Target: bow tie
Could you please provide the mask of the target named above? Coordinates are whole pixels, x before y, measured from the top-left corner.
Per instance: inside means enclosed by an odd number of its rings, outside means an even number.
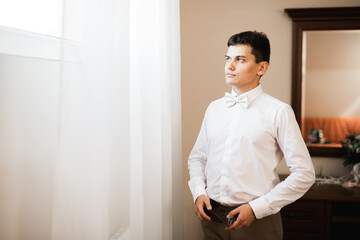
[[[241,104],[243,107],[248,108],[248,99],[247,95],[239,97],[236,97],[232,95],[231,94],[226,92],[225,95],[225,100],[228,107],[232,107],[233,106],[237,103]]]

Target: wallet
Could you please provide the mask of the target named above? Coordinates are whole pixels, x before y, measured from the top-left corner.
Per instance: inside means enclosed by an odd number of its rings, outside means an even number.
[[[204,210],[205,214],[209,216],[211,219],[211,221],[219,223],[222,223],[223,221],[221,217],[222,216],[220,216],[213,211],[212,210],[208,210],[205,206]]]

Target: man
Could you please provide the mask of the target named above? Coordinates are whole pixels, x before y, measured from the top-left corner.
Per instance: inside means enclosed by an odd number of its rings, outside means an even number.
[[[262,33],[249,31],[233,35],[228,41],[228,49],[225,59],[225,75],[226,83],[232,87],[232,94],[226,93],[224,97],[212,102],[206,111],[199,134],[188,161],[190,177],[189,185],[195,202],[195,213],[201,221],[206,239],[249,239],[253,240],[282,239],[283,232],[281,218],[279,211],[283,207],[301,197],[311,186],[314,182],[315,176],[312,162],[296,121],[293,111],[290,106],[264,93],[260,84],[260,77],[265,74],[269,67],[270,47],[269,41],[266,35]],[[283,157],[291,173],[281,184],[275,169]]]

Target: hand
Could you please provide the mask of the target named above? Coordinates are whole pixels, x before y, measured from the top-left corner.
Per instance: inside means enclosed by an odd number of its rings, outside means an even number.
[[[238,215],[238,216],[236,220],[232,225],[225,229],[231,231],[232,230],[237,231],[241,228],[250,226],[253,221],[254,221],[255,217],[255,216],[250,205],[248,204],[244,204],[235,209],[228,214],[228,217],[231,217],[236,215],[237,213]]]
[[[196,199],[195,204],[195,213],[200,220],[200,221],[204,221],[205,220],[209,221],[211,220],[209,216],[205,214],[204,209],[204,207],[205,205],[208,210],[212,210],[212,206],[211,206],[209,197],[206,195],[201,195]]]

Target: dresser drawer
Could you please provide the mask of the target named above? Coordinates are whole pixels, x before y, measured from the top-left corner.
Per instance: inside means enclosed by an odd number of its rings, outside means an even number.
[[[320,201],[315,201],[299,200],[285,207],[281,211],[282,220],[283,222],[284,232],[317,232],[321,233],[325,231],[326,207],[326,202]]]

